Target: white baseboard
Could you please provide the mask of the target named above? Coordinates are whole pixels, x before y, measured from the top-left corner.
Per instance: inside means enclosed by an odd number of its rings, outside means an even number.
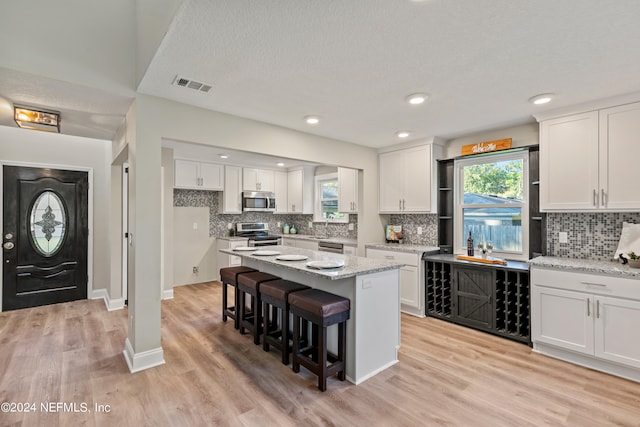
[[[125,348],[123,352],[125,359],[131,373],[135,373],[147,369],[164,364],[163,351],[162,347],[160,347],[150,350],[142,352],[136,354],[133,349],[128,338],[125,340]]]
[[[162,294],[162,299],[173,299],[174,297],[173,287],[172,289],[164,290]]]
[[[92,291],[91,299],[98,299],[102,298],[108,311],[112,311],[124,308],[124,299],[120,298],[111,300],[108,293],[105,289],[100,289]]]

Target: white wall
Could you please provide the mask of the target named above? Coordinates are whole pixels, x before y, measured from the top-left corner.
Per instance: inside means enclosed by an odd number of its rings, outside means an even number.
[[[92,290],[105,289],[112,295],[110,276],[110,238],[109,234],[110,222],[109,214],[110,206],[111,169],[110,165],[111,153],[111,141],[105,141],[36,131],[4,126],[0,126],[0,162],[9,163],[31,163],[41,165],[49,165],[57,168],[72,167],[93,168],[93,264],[92,287],[89,291],[89,297]]]
[[[539,141],[539,130],[538,123],[531,123],[529,124],[494,130],[467,135],[463,137],[448,140],[445,146],[445,158],[453,158],[461,156],[461,146],[499,139],[512,138],[512,147],[521,147],[534,145],[538,145]]]

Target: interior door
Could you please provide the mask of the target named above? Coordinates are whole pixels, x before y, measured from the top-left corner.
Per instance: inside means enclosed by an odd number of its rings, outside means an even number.
[[[88,176],[87,172],[8,166],[3,166],[3,311],[69,301],[87,298],[88,202]]]

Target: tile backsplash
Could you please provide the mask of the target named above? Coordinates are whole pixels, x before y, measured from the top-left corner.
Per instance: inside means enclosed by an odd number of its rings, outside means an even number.
[[[432,246],[437,246],[438,226],[437,214],[390,214],[388,224],[393,225],[402,225],[403,229],[403,244],[412,244]],[[418,235],[417,231],[418,227],[422,227],[422,234]],[[384,240],[384,231],[381,229],[381,241]]]
[[[547,255],[582,259],[611,260],[618,246],[623,222],[640,223],[640,213],[635,212],[631,213],[547,213]],[[568,232],[568,243],[559,243],[559,232]]]
[[[174,207],[209,207],[210,212],[209,227],[209,236],[214,237],[229,236],[228,223],[235,224],[239,222],[267,222],[271,233],[281,233],[283,224],[295,225],[298,234],[305,234],[357,239],[357,229],[358,215],[349,214],[349,223],[353,223],[353,230],[348,230],[348,223],[335,223],[326,225],[326,230],[324,223],[314,223],[312,228],[308,228],[308,223],[313,220],[313,215],[289,214],[277,214],[261,212],[245,212],[241,214],[219,214],[219,199],[218,192],[212,191],[173,189]],[[276,224],[280,222],[280,228]]]

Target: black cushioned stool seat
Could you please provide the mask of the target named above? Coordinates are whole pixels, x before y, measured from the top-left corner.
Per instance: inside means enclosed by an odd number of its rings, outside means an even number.
[[[288,296],[293,292],[309,289],[311,287],[298,283],[282,279],[261,283],[260,288],[260,295],[262,302],[262,311],[264,323],[263,332],[263,347],[264,351],[269,351],[269,346],[272,345],[281,351],[283,364],[288,365],[291,348],[289,342],[291,335],[289,328],[289,309]],[[278,317],[278,310],[281,315]]]
[[[260,287],[261,283],[280,279],[280,277],[266,273],[258,271],[244,274],[238,276],[239,311],[238,309],[239,319],[239,332],[244,335],[246,328],[252,334],[256,345],[260,344],[260,336],[262,329],[261,300],[260,295]],[[246,299],[247,295],[251,296],[251,302],[250,311],[247,313],[247,308]]]
[[[238,308],[239,306],[238,302],[237,277],[241,274],[259,271],[252,268],[244,266],[237,266],[235,267],[226,267],[220,269],[220,274],[222,285],[222,320],[226,322],[228,316],[234,320],[234,325],[235,329],[239,329],[239,318],[237,315],[239,312]],[[234,304],[231,306],[228,305],[228,286],[232,286],[234,289]]]
[[[318,289],[312,289],[290,293],[288,297],[291,312],[293,316],[293,337],[292,370],[297,373],[302,365],[318,376],[318,388],[322,391],[326,390],[327,377],[337,373],[339,378],[342,382],[346,377],[345,368],[346,322],[350,315],[350,300]],[[338,355],[327,352],[327,327],[338,323]],[[312,337],[306,347],[302,347],[301,326],[305,331],[308,327],[308,322],[312,323]]]

